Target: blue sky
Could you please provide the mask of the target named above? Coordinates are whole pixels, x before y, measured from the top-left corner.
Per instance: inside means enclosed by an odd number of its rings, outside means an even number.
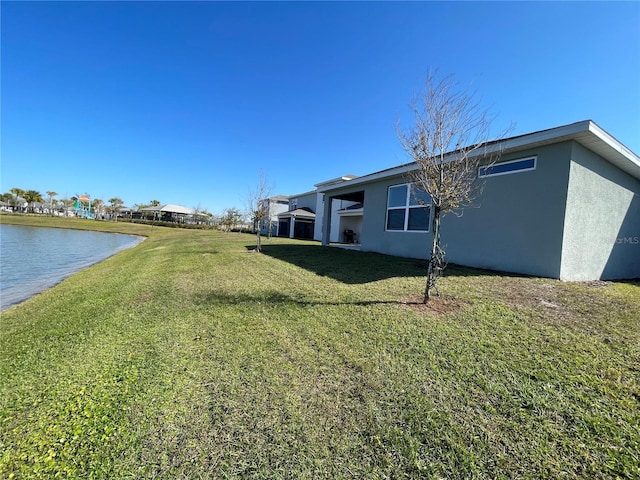
[[[316,183],[349,173],[363,175],[408,161],[393,130],[397,120],[409,125],[408,104],[430,69],[454,74],[462,86],[474,89],[481,104],[497,115],[496,131],[515,122],[514,136],[591,118],[635,153],[640,153],[640,3],[454,2],[256,3],[188,2],[1,2],[1,101],[2,124],[0,189],[5,192],[14,187],[58,192],[61,196],[88,193],[93,198],[121,197],[128,206],[156,200],[219,212],[228,207],[242,207],[248,189],[256,184],[261,169],[274,185],[273,193],[294,194],[311,190]]]

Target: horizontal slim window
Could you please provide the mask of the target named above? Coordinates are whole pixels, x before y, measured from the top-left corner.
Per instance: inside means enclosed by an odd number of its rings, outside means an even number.
[[[493,164],[495,165],[479,168],[478,175],[480,178],[485,177],[503,175],[512,173],[516,173],[534,170],[536,167],[536,157],[531,157],[523,159]]]

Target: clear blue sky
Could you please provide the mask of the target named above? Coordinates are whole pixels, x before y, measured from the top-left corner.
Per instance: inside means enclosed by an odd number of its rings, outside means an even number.
[[[220,212],[227,207],[242,207],[248,189],[256,184],[261,168],[275,185],[273,193],[294,194],[312,190],[313,184],[349,173],[363,175],[408,161],[396,138],[394,122],[408,120],[408,103],[430,69],[455,74],[461,85],[475,88],[480,102],[497,115],[496,128],[515,122],[514,136],[591,118],[634,152],[640,153],[640,3],[551,3],[543,2],[521,3],[357,3],[79,2],[1,2],[1,71],[2,129],[0,190],[19,188],[58,192],[60,196],[87,193],[93,198],[121,197],[127,206],[156,200]]]

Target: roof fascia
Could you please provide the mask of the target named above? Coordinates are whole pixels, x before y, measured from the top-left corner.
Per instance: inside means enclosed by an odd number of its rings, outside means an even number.
[[[354,179],[358,177],[357,175],[350,174],[342,176],[315,184],[313,185],[317,188],[326,187],[326,186],[340,184]]]
[[[603,129],[593,122],[590,122],[589,131],[596,136],[610,148],[627,158],[629,162],[639,169],[639,175],[635,175],[640,179],[640,157],[624,145]]]
[[[630,168],[625,170],[637,171],[635,177],[640,179],[640,158],[591,120],[586,120],[571,124],[531,133],[493,142],[477,150],[479,155],[493,154],[501,150],[503,154],[522,150],[537,145],[544,145],[577,138],[579,134],[587,133],[593,135],[616,153],[625,157],[629,163]],[[350,180],[339,184],[319,187],[318,192],[325,192],[372,182],[396,176],[402,176],[417,168],[415,163],[411,162]],[[454,161],[459,155],[458,150],[445,154],[445,161]],[[617,166],[610,156],[607,160]]]
[[[314,195],[318,193],[318,191],[316,190],[313,190],[306,192],[289,196],[289,200],[292,200],[301,197]]]

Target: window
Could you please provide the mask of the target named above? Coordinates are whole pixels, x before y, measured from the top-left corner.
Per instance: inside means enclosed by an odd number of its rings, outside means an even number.
[[[388,193],[387,216],[386,229],[392,231],[429,231],[430,207],[430,198],[428,194],[418,189],[411,184],[403,184],[389,187]]]
[[[505,162],[495,164],[491,166],[479,167],[478,176],[479,178],[502,175],[533,170],[536,168],[536,157],[528,157],[530,158],[521,159]]]

